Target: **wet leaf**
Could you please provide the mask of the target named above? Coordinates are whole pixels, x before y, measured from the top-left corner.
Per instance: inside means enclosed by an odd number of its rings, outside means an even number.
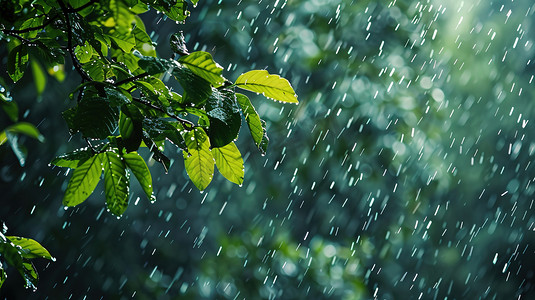
[[[27,47],[24,45],[18,45],[9,52],[7,64],[7,70],[10,77],[14,82],[16,82],[21,79],[24,74],[26,68],[28,63],[28,56]]]
[[[214,159],[210,150],[210,142],[208,136],[202,128],[198,127],[193,130],[186,133],[184,138],[189,151],[183,153],[186,170],[191,180],[198,189],[202,191],[209,185],[213,177],[214,169]]]
[[[106,199],[106,205],[110,212],[117,216],[121,216],[125,211],[128,206],[129,200],[129,177],[126,168],[126,164],[120,155],[114,151],[107,151],[101,154],[100,154],[104,171],[104,179]]]
[[[64,206],[75,206],[85,201],[93,191],[98,183],[102,170],[102,161],[100,155],[95,155],[86,161],[76,169],[74,171],[67,187],[63,201]]]
[[[269,140],[267,136],[266,125],[264,121],[260,119],[260,118],[247,96],[237,93],[236,96],[238,104],[239,104],[244,115],[253,140],[258,148],[262,154],[266,154],[267,147]]]
[[[93,157],[94,153],[91,149],[79,149],[69,153],[67,153],[57,157],[51,161],[51,164],[61,167],[66,167],[74,169],[80,166],[86,161],[92,157]]]
[[[136,152],[132,152],[124,155],[123,157],[127,166],[132,172],[140,184],[145,193],[150,200],[154,200],[155,199],[153,194],[152,179],[150,171],[142,157]]]
[[[297,97],[293,89],[288,81],[278,75],[271,75],[265,70],[253,70],[239,76],[235,83],[240,88],[262,94],[268,98],[283,102],[294,103],[298,103]]]
[[[223,68],[216,63],[213,59],[210,53],[205,52],[201,51],[198,51],[182,57],[178,61],[183,65],[184,65],[189,69],[195,74],[209,82],[212,86],[217,87],[221,86],[224,83],[225,79],[222,75]]]
[[[234,143],[230,143],[222,147],[216,148],[212,148],[211,151],[214,157],[216,165],[220,173],[228,180],[240,186],[243,182],[244,176],[244,166],[243,159],[239,150]]]
[[[24,258],[28,259],[39,258],[43,258],[55,261],[55,258],[51,256],[48,250],[44,248],[41,244],[36,241],[32,239],[14,236],[6,236],[12,243],[22,248],[21,253]]]

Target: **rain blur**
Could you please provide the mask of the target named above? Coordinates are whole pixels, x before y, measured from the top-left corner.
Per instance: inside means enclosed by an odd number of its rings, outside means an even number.
[[[8,147],[0,147],[0,216],[12,234],[30,237],[40,242],[57,260],[35,262],[40,278],[37,291],[24,290],[22,280],[11,268],[0,294],[1,298],[60,299],[535,299],[535,163],[535,137],[530,132],[535,124],[535,6],[531,0],[464,1],[428,0],[321,0],[232,1],[200,0],[185,24],[177,24],[153,12],[141,15],[161,57],[172,57],[168,37],[182,29],[190,51],[209,51],[224,68],[224,76],[233,79],[249,69],[265,69],[288,79],[298,95],[299,105],[286,105],[249,94],[261,118],[266,119],[270,143],[266,155],[262,156],[244,129],[236,142],[245,159],[245,178],[242,186],[233,185],[217,173],[210,187],[201,194],[188,179],[180,151],[175,154],[168,174],[152,160],[151,170],[157,202],[149,202],[138,184],[133,184],[129,208],[120,220],[105,210],[102,182],[89,200],[74,208],[64,209],[62,199],[70,174],[48,164],[55,156],[85,145],[79,137],[71,138],[60,113],[70,104],[67,96],[80,81],[71,77],[60,83],[50,78],[45,93],[36,99],[34,90],[19,84],[12,92],[26,121],[36,124],[47,142],[25,141],[29,155],[23,168]]]

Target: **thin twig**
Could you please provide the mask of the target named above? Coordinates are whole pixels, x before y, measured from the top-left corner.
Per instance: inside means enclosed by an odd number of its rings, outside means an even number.
[[[150,75],[146,72],[143,73],[129,78],[124,79],[115,83],[114,82],[114,86],[119,86],[126,83],[132,82],[147,76]]]
[[[67,37],[68,39],[67,44],[67,49],[71,57],[71,59],[76,70],[82,77],[84,80],[88,81],[92,81],[91,77],[83,70],[81,66],[74,53],[74,51],[72,45],[72,28],[69,15],[69,11],[65,5],[62,0],[57,1],[64,15],[66,21],[67,29]]]
[[[46,22],[39,26],[26,28],[25,29],[17,30],[3,30],[4,33],[9,34],[20,34],[29,32],[34,31],[41,30],[43,29],[55,20],[58,16],[54,16],[46,21]]]
[[[151,103],[147,101],[145,101],[139,98],[133,97],[133,100],[139,103],[161,112],[178,121],[183,125],[184,125],[186,130],[192,130],[195,128],[195,124],[190,121],[181,118],[173,114],[168,112],[162,108]]]
[[[11,32],[4,30],[2,32],[8,35],[16,38],[23,44],[29,46],[39,46],[39,45],[35,43],[31,40],[25,38],[21,36],[16,33]]]

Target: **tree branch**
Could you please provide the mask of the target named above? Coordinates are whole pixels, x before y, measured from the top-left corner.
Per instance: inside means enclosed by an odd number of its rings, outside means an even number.
[[[149,74],[146,72],[143,73],[123,80],[122,80],[115,83],[114,82],[114,86],[119,86],[126,83],[135,81],[144,77],[148,76]]]
[[[25,38],[16,33],[11,32],[6,30],[2,30],[2,32],[8,35],[16,38],[23,44],[29,46],[39,46],[39,45],[35,43],[31,40]]]
[[[186,130],[192,130],[195,128],[195,124],[190,121],[181,118],[173,114],[168,112],[162,108],[151,103],[147,101],[145,101],[139,98],[133,97],[133,100],[139,103],[161,112],[178,121],[184,126]]]
[[[90,81],[92,81],[91,77],[82,69],[81,65],[77,59],[74,53],[74,51],[72,45],[72,28],[69,15],[69,11],[67,7],[65,5],[62,0],[56,0],[59,5],[64,15],[67,27],[67,37],[68,39],[67,44],[67,49],[71,57],[71,59],[76,70],[81,76],[83,80]]]
[[[41,30],[43,29],[55,20],[59,16],[55,16],[53,17],[48,19],[46,22],[39,26],[26,28],[25,29],[17,30],[9,30],[7,29],[2,31],[6,34],[11,34],[9,35],[16,34],[20,34],[29,32],[34,31]]]

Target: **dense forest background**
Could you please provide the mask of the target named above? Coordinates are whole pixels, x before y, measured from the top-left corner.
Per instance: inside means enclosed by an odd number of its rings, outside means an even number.
[[[201,0],[185,24],[170,23],[154,12],[141,15],[161,57],[170,57],[169,35],[183,29],[189,49],[209,51],[228,73],[238,75],[251,68],[264,69],[288,78],[299,96],[300,105],[292,106],[252,99],[260,114],[267,120],[270,142],[268,154],[262,157],[248,136],[241,132],[238,143],[245,160],[245,180],[241,188],[217,176],[207,190],[201,194],[187,178],[181,158],[174,160],[169,175],[158,165],[151,166],[158,202],[150,204],[135,185],[131,205],[120,220],[104,210],[101,185],[85,204],[65,210],[61,201],[68,179],[64,170],[48,164],[56,156],[84,144],[75,137],[68,146],[69,133],[60,113],[70,105],[67,96],[79,82],[68,76],[62,82],[49,76],[45,92],[37,97],[30,74],[11,88],[25,121],[35,124],[47,140],[43,143],[29,139],[23,142],[29,150],[26,166],[21,168],[9,147],[0,147],[1,218],[13,234],[35,238],[57,258],[57,262],[35,261],[41,277],[37,292],[27,291],[13,269],[0,293],[3,298],[96,299],[102,298],[169,299],[179,298],[277,299],[415,299],[534,298],[534,173],[531,161],[535,150],[533,131],[535,113],[533,80],[535,73],[535,6],[530,0],[502,1],[334,1],[300,0],[278,1],[227,1]],[[7,80],[4,60],[0,75]],[[0,123],[4,128],[8,121],[2,116]],[[2,48],[0,57],[6,57],[7,49]]]

